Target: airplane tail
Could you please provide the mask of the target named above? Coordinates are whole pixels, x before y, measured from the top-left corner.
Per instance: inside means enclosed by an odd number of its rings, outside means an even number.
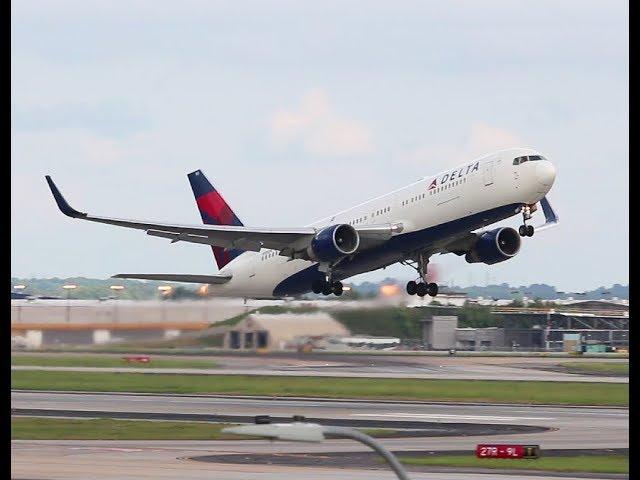
[[[231,209],[221,195],[212,185],[200,169],[188,174],[189,181],[194,194],[203,223],[209,225],[222,225],[243,226],[243,224]],[[212,246],[214,256],[219,270],[245,251],[240,249],[226,249],[222,247]]]

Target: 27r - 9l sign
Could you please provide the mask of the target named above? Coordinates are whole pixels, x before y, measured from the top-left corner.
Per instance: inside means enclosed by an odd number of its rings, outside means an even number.
[[[522,445],[500,444],[478,444],[476,448],[476,456],[479,458],[501,458],[524,459],[534,459],[539,457],[539,445]]]

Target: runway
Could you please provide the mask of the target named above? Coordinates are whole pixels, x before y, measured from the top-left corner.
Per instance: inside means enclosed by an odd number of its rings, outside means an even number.
[[[341,355],[337,354],[309,355],[290,354],[286,356],[256,355],[252,356],[230,355],[198,356],[199,359],[210,359],[216,368],[153,368],[153,358],[195,358],[151,355],[151,365],[144,367],[82,367],[12,366],[13,371],[29,370],[95,372],[127,372],[132,373],[198,375],[260,375],[370,378],[392,378],[482,380],[551,381],[580,382],[628,383],[628,376],[581,375],[564,372],[556,366],[564,359],[513,357],[455,357],[368,355]]]
[[[352,401],[348,402],[293,399],[254,399],[243,397],[216,397],[189,395],[70,393],[12,391],[11,408],[58,410],[62,416],[69,410],[83,411],[90,415],[92,411],[131,412],[165,414],[237,415],[249,417],[260,414],[287,417],[296,414],[322,419],[358,420],[407,422],[417,428],[422,424],[445,427],[453,422],[461,427],[472,424],[495,425],[534,425],[552,428],[547,432],[487,435],[387,438],[382,442],[393,451],[443,450],[472,450],[478,442],[539,444],[542,449],[593,448],[629,448],[628,409],[489,405],[431,404],[427,403]],[[365,447],[347,440],[331,440],[315,444],[253,440],[216,441],[12,441],[12,466],[14,479],[66,479],[85,478],[91,469],[100,468],[101,478],[115,479],[138,478],[176,478],[193,479],[216,478],[233,480],[268,479],[292,475],[312,479],[345,478],[391,478],[385,470],[329,469],[314,467],[251,465],[229,465],[192,461],[188,457],[229,454],[241,455],[258,454],[354,452],[364,451]],[[421,479],[443,478],[449,480],[469,478],[468,474],[452,473],[416,473],[411,477]],[[493,473],[487,476],[474,473],[473,478],[485,479],[502,478],[506,476]],[[527,478],[524,473],[507,478]],[[553,474],[535,478],[555,478]],[[572,478],[587,478],[576,474]]]
[[[214,451],[216,447],[181,445],[150,445],[150,441],[138,446],[132,445],[125,447],[113,442],[98,444],[82,441],[77,441],[66,444],[39,442],[12,442],[12,478],[18,480],[84,480],[88,478],[99,478],[103,480],[176,480],[211,480],[281,480],[285,478],[312,480],[350,479],[355,480],[389,480],[395,477],[388,469],[380,466],[369,469],[283,466],[260,464],[248,465],[200,462],[188,459],[192,455],[202,455],[204,451]],[[419,472],[409,468],[411,478],[417,480],[467,480],[471,478],[479,480],[545,480],[560,479],[564,480],[622,478],[626,476],[575,474],[567,475],[548,473],[531,476],[524,473],[492,473],[444,472],[440,470],[429,472]],[[256,442],[253,447],[259,450],[263,442]],[[281,452],[286,452],[286,445],[281,445]]]
[[[353,420],[483,424],[528,425],[551,427],[554,431],[526,434],[527,442],[539,443],[547,448],[629,448],[628,408],[604,408],[476,404],[468,405],[439,403],[431,404],[407,402],[391,402],[287,399],[253,399],[245,397],[220,396],[90,393],[68,393],[11,391],[11,409],[40,409],[66,411],[99,411],[174,414],[233,415],[248,417],[267,414],[276,417],[290,417],[294,415],[303,415],[309,418]],[[474,449],[477,439],[470,437],[446,437],[438,440],[437,445],[430,439],[388,439],[395,449],[424,449],[457,450]],[[290,444],[291,451],[306,451],[311,448],[327,449],[325,444],[312,445]],[[245,444],[241,441],[230,446],[233,451]],[[496,442],[504,436],[491,437]],[[220,446],[226,452],[227,446]]]

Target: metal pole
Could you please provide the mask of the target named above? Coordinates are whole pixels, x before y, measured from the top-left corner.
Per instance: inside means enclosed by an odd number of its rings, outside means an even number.
[[[550,313],[548,310],[547,313],[546,317],[547,323],[545,331],[545,347],[546,351],[550,351],[550,346],[549,337],[551,326],[551,320]]]
[[[362,443],[368,446],[381,455],[390,466],[400,480],[409,480],[408,474],[395,455],[384,447],[383,445],[373,438],[355,429],[346,427],[324,426],[322,431],[326,434],[353,439]]]

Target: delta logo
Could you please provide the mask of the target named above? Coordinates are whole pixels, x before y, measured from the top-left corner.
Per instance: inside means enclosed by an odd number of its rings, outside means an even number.
[[[445,174],[439,178],[437,177],[433,179],[428,188],[429,191],[436,188],[439,186],[451,181],[461,179],[467,175],[474,172],[479,170],[479,162],[475,162],[477,163],[467,165],[466,167],[461,167],[461,168]]]

